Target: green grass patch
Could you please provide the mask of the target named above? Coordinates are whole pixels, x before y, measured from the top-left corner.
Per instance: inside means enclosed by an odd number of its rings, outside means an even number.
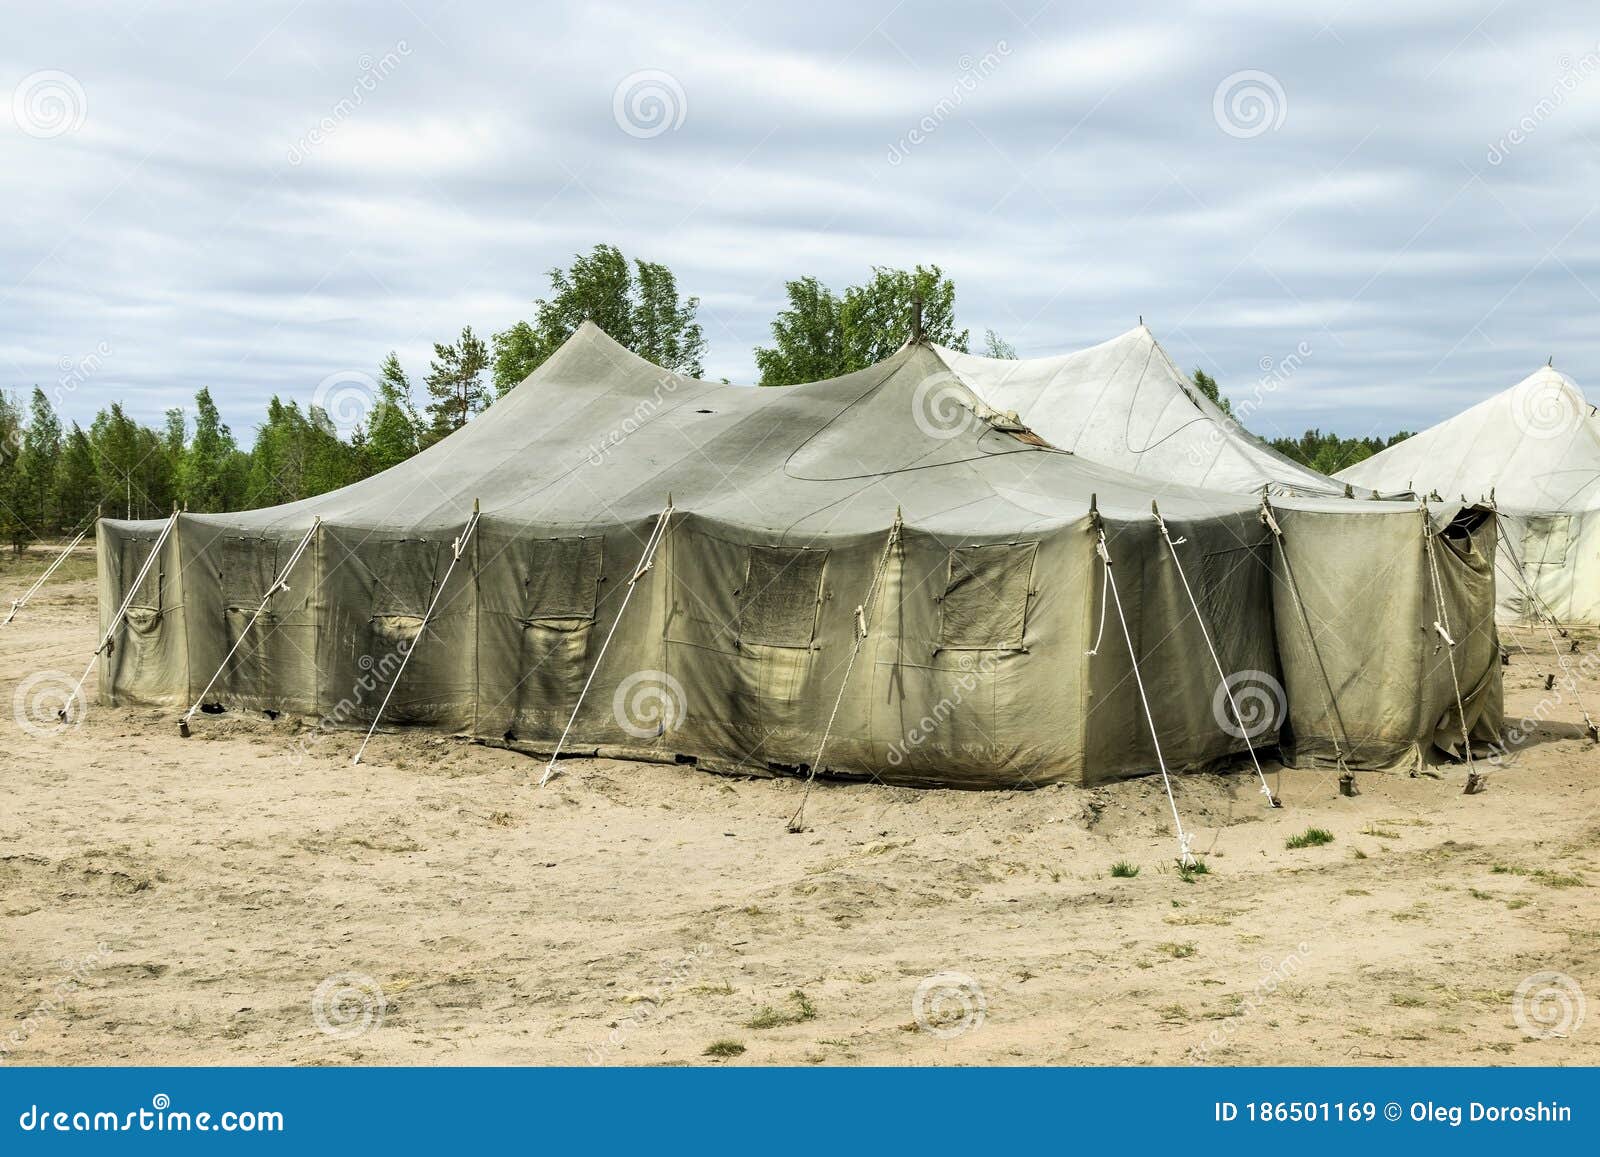
[[[1292,850],[1325,845],[1333,842],[1334,838],[1333,834],[1325,829],[1314,827],[1310,827],[1303,832],[1286,839],[1285,848]]]
[[[741,1042],[730,1039],[719,1039],[709,1044],[704,1050],[702,1055],[709,1057],[726,1058],[739,1056],[746,1052],[746,1046]]]
[[[1137,877],[1140,870],[1139,866],[1123,860],[1112,865],[1110,872],[1111,877],[1131,879]]]
[[[775,1008],[771,1006],[764,1006],[758,1010],[752,1018],[745,1023],[745,1027],[754,1030],[760,1030],[793,1025],[815,1019],[817,1015],[816,1008],[803,991],[796,989],[789,994],[790,1008]]]

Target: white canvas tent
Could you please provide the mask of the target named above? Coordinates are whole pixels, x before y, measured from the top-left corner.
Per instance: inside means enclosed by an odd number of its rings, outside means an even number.
[[[1143,323],[1120,336],[1082,351],[1050,357],[1017,360],[993,359],[942,348],[938,350],[959,378],[999,411],[1008,411],[1055,446],[1149,479],[1235,493],[1316,496],[1343,496],[1347,487],[1274,451],[1204,396],[1174,362]]]
[[[1338,474],[1339,478],[1363,486],[1493,503],[1501,514],[1503,541],[1497,571],[1497,606],[1501,621],[1530,621],[1549,616],[1565,624],[1600,624],[1600,419],[1572,379],[1547,365],[1512,387]]]
[[[1257,439],[1198,390],[1142,324],[1112,340],[1079,352],[1034,359],[993,359],[942,348],[938,351],[962,385],[1062,450],[1142,478],[1152,488],[1209,489],[1271,498],[1283,530],[1271,565],[1280,657],[1289,690],[1289,721],[1282,748],[1289,763],[1323,762],[1383,766],[1413,764],[1426,733],[1440,746],[1458,752],[1464,744],[1447,659],[1434,632],[1438,605],[1459,601],[1444,617],[1452,622],[1456,671],[1474,738],[1493,738],[1500,713],[1499,647],[1492,612],[1495,519],[1473,503],[1440,502],[1420,513],[1418,501],[1371,501],[1372,493],[1294,462]],[[1438,590],[1434,572],[1447,557],[1460,585],[1456,591]],[[1328,737],[1342,731],[1356,754],[1335,750]]]

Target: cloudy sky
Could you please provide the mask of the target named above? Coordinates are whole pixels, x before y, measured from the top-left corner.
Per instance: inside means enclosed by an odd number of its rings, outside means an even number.
[[[529,314],[549,268],[602,240],[670,266],[702,304],[710,376],[748,382],[786,279],[809,273],[841,287],[880,265],[938,262],[956,279],[961,324],[997,330],[1027,357],[1085,347],[1146,320],[1182,366],[1202,366],[1237,396],[1303,344],[1310,354],[1252,419],[1268,437],[1314,425],[1352,434],[1426,425],[1514,382],[1550,357],[1600,399],[1600,44],[1594,4],[1357,0],[1088,5],[1016,0],[939,5],[891,2],[556,4],[367,0],[219,4],[55,1],[11,9],[0,42],[0,386],[61,386],[65,416],[84,422],[113,399],[150,422],[209,385],[238,434],[248,439],[271,393],[307,399],[329,374],[372,370],[391,347],[420,381],[431,346],[469,324],[485,335]]]

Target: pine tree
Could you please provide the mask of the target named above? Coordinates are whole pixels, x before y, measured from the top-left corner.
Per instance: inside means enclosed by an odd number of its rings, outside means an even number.
[[[243,497],[242,479],[238,475],[238,448],[230,429],[223,421],[208,388],[202,387],[195,395],[196,413],[194,433],[182,455],[179,471],[179,488],[182,501],[192,510],[199,512],[220,512],[237,509]]]
[[[435,441],[464,426],[473,415],[486,407],[489,399],[481,377],[489,361],[486,347],[468,326],[463,328],[459,341],[452,344],[435,343],[435,357],[426,381],[428,391],[433,400],[426,408],[430,418],[429,431],[430,440]]]
[[[22,437],[18,468],[20,476],[19,497],[23,503],[20,513],[39,536],[56,532],[62,527],[57,495],[57,476],[62,448],[61,425],[52,405],[42,389],[35,387],[31,399],[29,420]]]
[[[89,436],[75,422],[65,438],[58,473],[57,495],[61,521],[64,528],[75,530],[86,525],[95,514],[101,495],[96,470],[95,454]]]

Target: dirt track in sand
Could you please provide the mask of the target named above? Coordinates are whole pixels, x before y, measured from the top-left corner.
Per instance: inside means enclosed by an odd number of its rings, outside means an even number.
[[[722,1063],[1600,1063],[1600,1006],[1577,1023],[1578,992],[1600,995],[1600,752],[1584,743],[1570,695],[1484,795],[1462,796],[1463,771],[1447,766],[1420,777],[1365,775],[1358,799],[1339,798],[1332,775],[1283,772],[1284,810],[1268,812],[1245,774],[1181,779],[1177,800],[1211,871],[1183,880],[1159,781],[990,795],[819,785],[802,836],[784,832],[801,790],[795,781],[731,780],[684,768],[576,760],[543,792],[530,787],[539,765],[521,756],[432,735],[379,735],[361,767],[349,766],[356,738],[335,734],[296,767],[287,757],[298,723],[204,715],[184,742],[170,713],[96,707],[81,728],[33,736],[0,711],[5,781],[0,817],[0,1041],[7,1063],[700,1063],[712,1042],[736,1041],[745,1051]],[[0,690],[52,669],[77,676],[94,644],[93,585],[80,574],[37,598],[0,636]],[[1547,646],[1507,668],[1509,710],[1531,712],[1550,664]],[[1562,973],[1567,1001],[1517,1002],[1517,987],[1538,972]],[[1333,833],[1332,843],[1290,851],[1285,839],[1314,825]],[[319,984],[347,973],[346,999],[313,1008]],[[1122,859],[1140,868],[1131,880],[1108,874]]]

